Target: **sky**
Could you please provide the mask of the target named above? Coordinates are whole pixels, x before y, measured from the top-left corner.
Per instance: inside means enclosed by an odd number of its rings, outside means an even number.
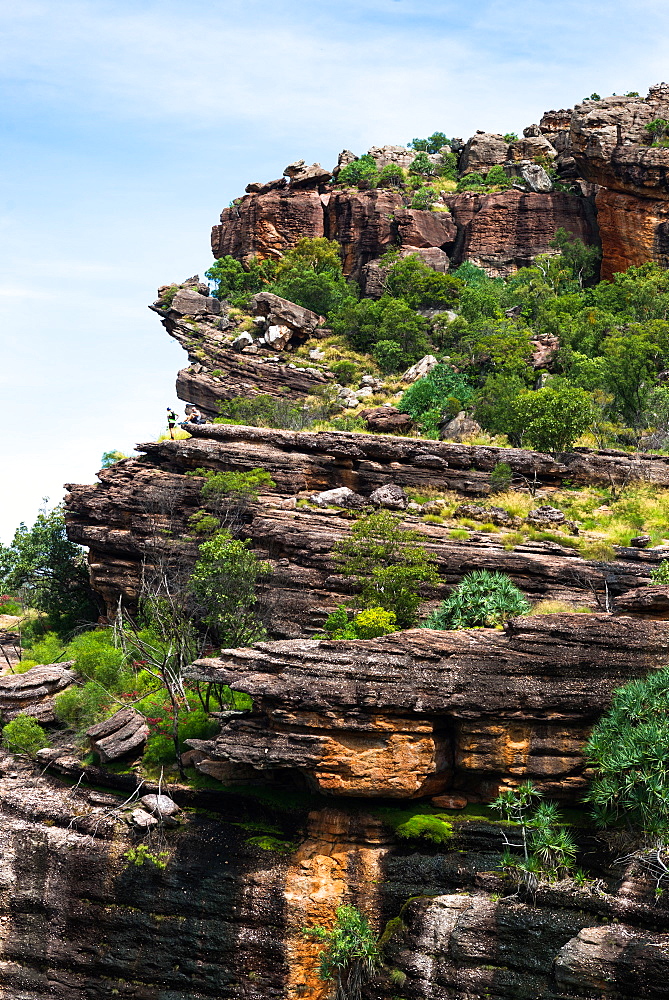
[[[209,233],[220,212],[250,181],[276,179],[295,158],[332,167],[344,147],[359,154],[375,144],[404,143],[437,130],[467,139],[474,131],[519,132],[548,109],[569,107],[589,95],[645,91],[669,73],[669,6],[660,1],[482,0],[339,0],[331,3],[279,0],[0,0],[0,116],[3,122],[0,187],[0,540],[7,543],[21,520],[31,525],[45,497],[51,506],[63,499],[63,484],[94,482],[104,450],[131,452],[136,442],[152,440],[162,431],[166,405],[177,405],[173,380],[187,358],[147,308],[159,285],[181,281],[210,267]]]

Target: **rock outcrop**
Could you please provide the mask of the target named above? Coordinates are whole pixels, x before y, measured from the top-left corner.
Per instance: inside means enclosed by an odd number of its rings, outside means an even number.
[[[75,675],[70,668],[74,666],[74,660],[46,665],[38,665],[23,673],[5,675],[0,677],[0,715],[4,724],[19,714],[31,715],[41,723],[55,723],[54,700],[56,695],[74,683]]]
[[[669,209],[669,149],[649,146],[650,139],[644,127],[654,120],[669,117],[669,87],[664,83],[651,88],[647,97],[610,97],[577,105],[572,116],[570,137],[573,156],[580,175],[588,181],[600,186],[596,199],[603,254],[602,277],[610,278],[613,273],[652,260],[668,266],[669,243],[667,222]]]
[[[263,586],[273,635],[286,636],[310,635],[350,590],[350,583],[337,574],[331,553],[334,542],[350,530],[350,523],[331,509],[296,508],[295,497],[344,486],[366,499],[379,487],[389,483],[419,491],[426,487],[454,491],[468,498],[488,495],[490,474],[497,463],[505,460],[515,472],[554,486],[567,479],[577,483],[611,483],[633,476],[665,486],[669,481],[669,460],[654,456],[637,457],[622,453],[573,453],[560,462],[539,453],[371,434],[293,432],[226,425],[190,426],[192,439],[141,445],[145,459],[123,461],[99,473],[100,484],[70,487],[66,514],[70,538],[89,548],[91,579],[113,613],[120,595],[131,603],[137,598],[142,563],[169,556],[194,561],[197,551],[189,529],[189,517],[201,508],[200,479],[185,474],[199,468],[246,471],[262,465],[277,483],[249,513],[243,529],[261,556],[274,566],[270,583]],[[505,550],[502,539],[473,531],[467,540],[452,538],[448,525],[428,524],[414,517],[408,523],[424,534],[445,585],[454,583],[473,568],[503,570],[527,593],[593,605],[593,593],[615,595],[650,582],[650,570],[666,556],[666,550],[617,547],[614,560],[602,562],[582,559],[575,550],[550,542],[527,542]],[[437,589],[433,601],[446,592]]]
[[[230,720],[213,741],[188,741],[210,758],[285,775],[295,770],[308,779],[314,788],[331,795],[408,798],[432,795],[447,790],[460,791],[473,800],[494,798],[501,786],[531,779],[550,796],[575,800],[586,786],[581,748],[593,723],[608,706],[613,690],[665,662],[669,647],[669,627],[663,622],[645,622],[606,615],[547,615],[515,619],[504,633],[493,630],[443,632],[419,629],[362,642],[303,641],[260,643],[249,649],[227,650],[217,659],[198,660],[189,671],[194,679],[224,684],[253,697],[254,713]]]

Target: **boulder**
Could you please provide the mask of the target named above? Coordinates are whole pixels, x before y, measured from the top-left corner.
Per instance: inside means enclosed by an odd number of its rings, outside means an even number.
[[[163,794],[149,794],[144,796],[140,799],[140,803],[148,812],[157,817],[171,817],[180,811],[180,807],[170,797]]]
[[[460,411],[454,418],[440,425],[440,439],[461,442],[470,437],[480,434],[482,431],[481,425],[472,418],[468,417],[464,411]]]
[[[369,500],[372,504],[376,506],[394,510],[405,510],[408,503],[408,498],[402,487],[392,483],[389,483],[378,488],[370,495]]]
[[[327,170],[317,163],[307,166],[304,160],[298,160],[293,163],[288,165],[284,171],[284,176],[290,177],[290,184],[291,188],[297,188],[316,187],[321,184],[325,184],[331,180],[331,172]]]
[[[132,709],[126,708],[118,711],[112,716],[88,729],[86,733],[92,750],[99,754],[100,758],[103,763],[132,755],[137,756],[142,752],[149,734],[149,728],[143,716]]]
[[[339,155],[337,165],[333,168],[332,173],[333,178],[336,178],[342,168],[359,158],[350,150],[343,150]]]
[[[0,711],[3,722],[8,722],[19,714],[26,714],[35,718],[41,723],[52,723],[56,721],[54,710],[54,696],[72,684],[75,679],[74,672],[68,668],[74,667],[74,661],[67,662],[36,666],[22,674],[8,674],[0,677]]]
[[[526,520],[529,523],[538,526],[557,526],[565,523],[567,519],[563,512],[549,505],[542,505],[533,510],[527,515]]]
[[[253,339],[248,332],[244,332],[233,340],[231,345],[233,349],[240,352],[253,344]]]
[[[413,426],[413,421],[409,415],[401,412],[394,406],[382,406],[374,408],[361,410],[359,416],[366,421],[368,430],[378,433],[403,434],[411,430]]]
[[[516,178],[526,186],[530,191],[540,193],[550,193],[553,189],[553,183],[544,167],[530,160],[527,159],[516,162],[510,161],[504,164],[506,175],[512,178]]]
[[[406,169],[412,164],[417,154],[415,150],[409,149],[405,146],[391,145],[369,147],[367,154],[373,157],[379,170],[382,170],[386,165],[394,164]]]
[[[506,527],[513,527],[520,523],[519,519],[504,509],[496,506],[482,506],[474,504],[461,504],[454,512],[454,518],[465,518]]]
[[[406,370],[401,377],[401,381],[408,383],[412,383],[428,374],[438,363],[436,358],[432,355],[427,355]]]
[[[651,537],[647,534],[643,534],[634,537],[630,541],[630,546],[641,549],[646,548],[650,545],[651,541]]]
[[[437,808],[442,809],[458,810],[463,809],[467,806],[468,800],[466,796],[452,793],[436,796],[431,799],[431,804]]]
[[[502,135],[478,131],[467,142],[462,153],[459,164],[459,169],[462,174],[477,172],[487,173],[491,166],[504,163],[507,159],[509,145]]]
[[[511,143],[508,148],[508,158],[514,162],[527,161],[538,161],[550,163],[557,157],[557,152],[549,140],[537,130],[539,134],[522,138]]]
[[[310,501],[320,507],[327,507],[336,506],[354,509],[359,509],[366,505],[366,500],[347,487],[340,487],[334,489],[315,494],[310,497]]]
[[[549,333],[544,333],[533,337],[531,341],[532,349],[531,364],[533,368],[538,369],[544,368],[548,366],[554,358],[558,351],[560,346],[559,338]]]
[[[615,598],[614,603],[614,613],[622,615],[631,615],[654,620],[669,620],[669,586],[657,585],[634,588]]]
[[[259,292],[253,298],[251,304],[251,311],[257,317],[263,317],[268,327],[274,326],[287,328],[301,339],[305,339],[312,335],[322,321],[322,317],[314,312],[269,292]]]
[[[406,209],[395,212],[394,221],[402,246],[406,248],[442,248],[450,245],[456,240],[457,230],[449,212],[433,212],[428,210]]]
[[[181,289],[176,294],[170,305],[171,310],[182,315],[199,315],[205,313],[220,314],[221,306],[220,300],[212,296],[201,294],[199,291],[191,289]]]
[[[131,825],[140,830],[147,830],[157,825],[158,825],[159,820],[145,810],[140,808],[136,808],[131,812],[129,820]]]
[[[261,343],[263,342],[268,346],[278,351],[284,350],[291,338],[293,331],[290,327],[283,325],[274,324],[269,325],[264,335],[261,339]]]

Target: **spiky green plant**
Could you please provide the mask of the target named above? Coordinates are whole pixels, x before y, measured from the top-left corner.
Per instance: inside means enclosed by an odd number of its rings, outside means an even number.
[[[475,570],[465,576],[452,593],[425,621],[423,627],[448,630],[478,627],[493,627],[501,625],[510,618],[529,613],[531,606],[506,574],[484,570]]]

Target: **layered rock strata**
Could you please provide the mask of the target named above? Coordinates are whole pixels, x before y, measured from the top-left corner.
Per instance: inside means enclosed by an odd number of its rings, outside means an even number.
[[[344,272],[360,279],[364,266],[378,259],[392,244],[409,251],[432,248],[442,250],[455,266],[467,258],[489,270],[490,274],[507,274],[530,263],[538,253],[551,252],[550,242],[561,227],[588,243],[597,242],[597,229],[592,205],[585,198],[565,193],[538,194],[512,190],[493,194],[442,195],[442,202],[449,212],[430,212],[406,208],[404,193],[386,188],[369,191],[330,188],[323,193],[290,190],[246,195],[236,208],[223,210],[220,224],[212,230],[212,252],[216,258],[229,254],[247,263],[254,254],[263,259],[279,257],[302,237],[325,236],[341,243]]]
[[[362,642],[303,641],[260,643],[249,649],[225,650],[219,658],[198,660],[189,671],[193,679],[226,684],[253,697],[254,713],[230,720],[213,741],[188,741],[210,759],[236,763],[288,780],[292,771],[304,776],[316,790],[333,795],[402,798],[422,797],[451,789],[474,799],[495,797],[500,787],[531,779],[549,796],[575,800],[586,786],[581,748],[593,723],[608,706],[612,691],[666,661],[669,650],[669,625],[606,615],[549,615],[516,619],[504,632],[481,630],[446,632],[418,629]]]
[[[200,479],[184,474],[199,468],[246,471],[260,466],[268,471],[276,483],[276,494],[268,493],[248,511],[242,531],[274,569],[270,579],[260,587],[271,633],[282,637],[311,633],[351,589],[350,582],[338,574],[332,555],[333,543],[350,531],[351,522],[336,511],[296,506],[295,494],[302,491],[309,494],[340,485],[368,498],[374,490],[388,482],[419,490],[426,487],[454,490],[466,496],[482,496],[489,490],[489,474],[499,460],[508,461],[516,472],[557,485],[564,477],[579,482],[603,482],[633,474],[662,484],[669,479],[669,463],[659,458],[634,459],[627,455],[586,453],[567,456],[564,464],[538,453],[364,434],[287,432],[227,425],[190,426],[199,437],[144,445],[146,459],[124,461],[100,472],[100,484],[69,487],[66,516],[70,538],[88,547],[91,578],[113,615],[120,595],[131,603],[137,598],[142,565],[168,558],[193,562],[196,556],[196,541],[190,534],[189,519],[201,506]],[[597,607],[596,597],[605,607],[606,593],[617,594],[650,582],[650,571],[666,553],[664,549],[617,548],[613,562],[584,561],[575,550],[550,542],[526,542],[507,552],[501,538],[473,530],[467,541],[451,538],[448,526],[426,523],[410,514],[406,522],[424,535],[427,548],[436,559],[443,584],[452,584],[475,567],[503,570],[529,595],[555,597]],[[424,598],[436,601],[444,593],[443,586]]]
[[[669,149],[649,146],[650,138],[645,128],[651,121],[669,117],[669,88],[665,83],[651,88],[647,97],[610,97],[577,105],[572,115],[570,139],[575,162],[581,176],[600,187],[596,199],[603,254],[602,277],[610,279],[613,273],[654,259],[665,267],[669,264],[669,242],[667,234]]]

